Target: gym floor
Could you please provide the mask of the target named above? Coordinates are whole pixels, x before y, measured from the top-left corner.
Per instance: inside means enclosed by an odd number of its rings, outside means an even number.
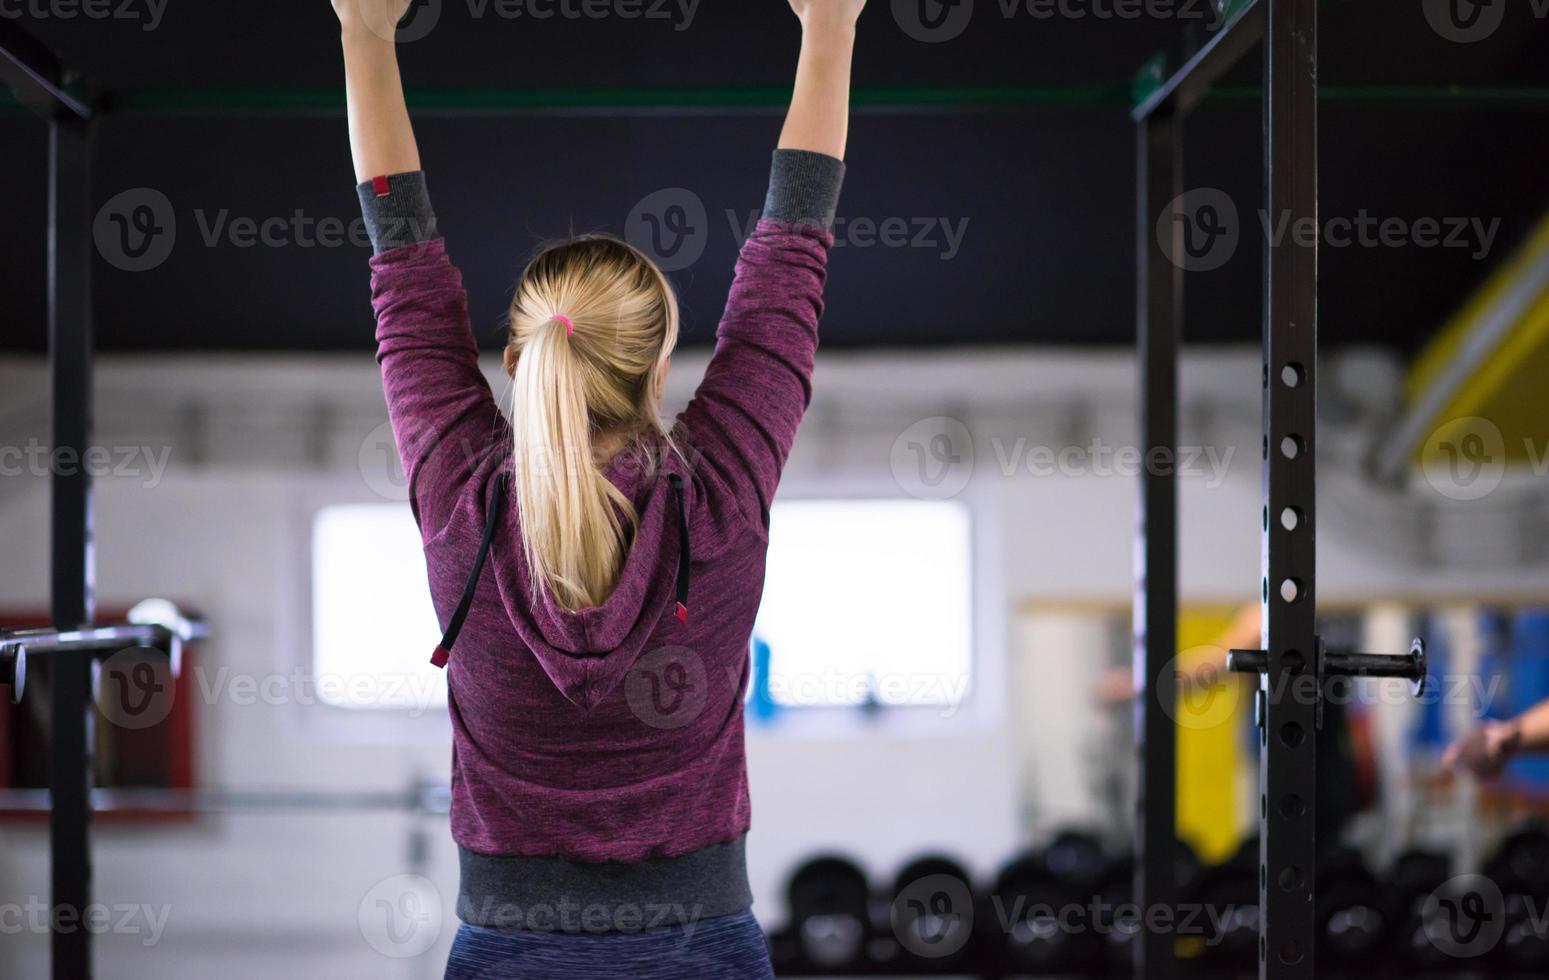
[[[1549,340],[1549,9],[1459,0],[1393,5],[1276,0],[1001,2],[869,0],[857,29],[851,126],[810,404],[769,512],[767,572],[746,666],[747,877],[779,976],[1549,976]],[[442,634],[376,359],[367,231],[351,170],[338,25],[329,3],[185,6],[165,0],[0,0],[0,186],[8,190],[0,264],[0,693],[0,826],[0,978],[441,978],[459,926],[448,682],[427,659]],[[683,310],[661,410],[682,412],[706,373],[740,247],[754,235],[802,33],[785,0],[526,0],[464,4],[417,0],[396,45],[440,232],[464,277],[481,372],[506,411],[513,383],[501,361],[513,288],[540,245],[586,231],[622,236],[665,270]],[[1187,79],[1278,6],[1318,12],[1316,152],[1298,129],[1265,154],[1265,39],[1240,50],[1185,115],[1167,79]],[[1316,353],[1307,365],[1274,353],[1308,341],[1266,286],[1266,255],[1316,255]],[[1316,805],[1296,814],[1261,771],[1261,753],[1305,747],[1266,764],[1315,772]],[[1304,739],[1274,684],[1315,674],[1316,731]],[[1317,394],[1315,451],[1286,436],[1283,391]],[[141,631],[86,655],[49,646],[84,621]],[[1265,186],[1316,171],[1316,208],[1269,209]],[[1321,639],[1311,670],[1282,651],[1287,606]],[[1182,174],[1162,174],[1136,141],[1147,130],[1176,136]],[[1260,914],[1277,888],[1307,906],[1306,927]],[[1276,848],[1316,842],[1316,873],[1279,868]],[[1157,387],[1173,362],[1158,325],[1177,327],[1176,400]],[[57,710],[70,685],[87,690],[80,727]],[[1291,505],[1281,479],[1313,482],[1315,498]],[[70,98],[91,110],[89,139],[72,128]],[[1151,826],[1177,846],[1136,852]]]

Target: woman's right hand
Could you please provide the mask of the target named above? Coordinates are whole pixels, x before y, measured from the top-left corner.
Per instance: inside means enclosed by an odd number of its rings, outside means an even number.
[[[386,40],[392,41],[395,37],[398,23],[404,18],[414,0],[332,0],[333,7],[342,27],[346,31],[364,29]]]

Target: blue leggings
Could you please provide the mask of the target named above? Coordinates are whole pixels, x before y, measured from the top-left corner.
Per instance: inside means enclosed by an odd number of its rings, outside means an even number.
[[[575,934],[560,932],[502,931],[462,924],[453,943],[444,980],[685,980],[773,980],[774,975],[765,938],[751,911],[700,920],[690,925],[630,933]]]

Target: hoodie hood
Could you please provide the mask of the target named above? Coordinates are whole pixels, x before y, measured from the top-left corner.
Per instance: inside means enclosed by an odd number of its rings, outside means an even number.
[[[614,456],[603,475],[634,503],[639,518],[613,593],[599,606],[570,611],[557,603],[547,587],[533,588],[534,576],[526,558],[514,499],[507,499],[503,514],[497,516],[490,557],[500,597],[509,621],[564,698],[584,709],[593,708],[620,684],[664,619],[675,617],[686,539],[683,533],[694,490],[683,459],[663,446],[655,453],[637,443]]]

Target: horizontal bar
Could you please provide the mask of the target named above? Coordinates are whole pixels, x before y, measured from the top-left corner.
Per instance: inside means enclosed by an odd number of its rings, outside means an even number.
[[[1549,107],[1549,86],[1425,86],[1403,85],[1321,85],[1318,94],[1320,103],[1368,103],[1390,105],[1409,103],[1428,105],[1449,105],[1472,107]],[[1246,98],[1249,90],[1241,86],[1221,90],[1226,98]]]
[[[1387,654],[1329,651],[1324,654],[1323,672],[1326,676],[1399,678],[1413,680],[1424,679],[1428,668],[1422,644],[1418,641],[1409,654]],[[1262,673],[1268,669],[1269,659],[1266,651],[1234,649],[1228,652],[1227,666],[1230,672],[1245,673]]]
[[[1185,114],[1201,101],[1216,83],[1263,39],[1265,31],[1265,10],[1268,0],[1247,0],[1231,13],[1225,23],[1198,48],[1183,60],[1182,64],[1139,101],[1131,113],[1133,119],[1140,121],[1157,112]]]
[[[172,637],[171,632],[163,627],[154,625],[135,625],[131,626],[103,627],[64,632],[46,629],[8,631],[0,634],[0,651],[25,649],[30,655],[124,649],[135,646],[159,646]]]
[[[1266,672],[1269,662],[1267,651],[1262,650],[1251,650],[1233,649],[1228,651],[1227,662],[1227,668],[1229,672],[1256,674]]]
[[[15,104],[27,106],[45,119],[53,119],[63,114],[84,122],[92,117],[92,109],[87,102],[67,89],[65,69],[53,52],[29,34],[10,18],[0,16],[0,79],[15,92]]]
[[[207,638],[209,634],[208,624],[196,615],[185,614],[167,599],[154,598],[141,601],[130,609],[125,623],[62,630],[52,627],[0,629],[0,652],[24,647],[31,653],[49,653],[124,648],[138,644],[164,647]]]
[[[1329,673],[1336,676],[1365,677],[1394,677],[1412,680],[1424,676],[1424,664],[1407,655],[1393,655],[1352,652],[1348,653],[1329,652],[1325,658],[1325,666]]]
[[[428,784],[398,791],[348,791],[197,789],[124,788],[94,788],[91,793],[92,810],[99,813],[222,813],[344,811],[390,811],[439,815],[449,813],[450,791],[449,786]],[[50,812],[52,795],[45,789],[0,789],[0,812]]]
[[[60,632],[51,629],[0,631],[0,651],[24,648],[29,655],[123,649],[138,646],[166,648],[172,641],[180,639],[171,629],[159,624],[127,624]]]
[[[710,87],[706,88],[496,89],[414,89],[406,92],[410,108],[421,114],[494,114],[530,112],[635,112],[729,110],[782,110],[790,104],[791,90],[786,87]],[[952,86],[901,86],[861,87],[854,92],[853,103],[858,110],[931,110],[1010,107],[1112,106],[1123,103],[1127,96],[1123,85],[1090,84],[1084,85]],[[163,113],[313,112],[331,115],[343,114],[345,101],[343,89],[228,89],[186,90],[156,89],[119,92],[109,102],[113,111]]]
[[[790,95],[788,88],[751,89],[565,90],[544,91],[492,89],[412,89],[407,96],[412,109],[421,117],[483,117],[526,114],[622,115],[779,112],[787,107]],[[855,94],[855,110],[862,114],[1086,108],[1128,108],[1133,104],[1129,87],[1122,85],[1052,85],[861,88]],[[345,105],[343,89],[274,89],[219,88],[207,90],[139,89],[112,94],[98,111],[149,115],[232,116],[257,114],[343,116]],[[1322,86],[1320,101],[1331,104],[1409,104],[1460,107],[1549,108],[1549,87],[1349,86]],[[1258,86],[1227,86],[1206,93],[1203,102],[1258,102],[1262,96]],[[22,103],[0,90],[0,110],[21,108]]]

